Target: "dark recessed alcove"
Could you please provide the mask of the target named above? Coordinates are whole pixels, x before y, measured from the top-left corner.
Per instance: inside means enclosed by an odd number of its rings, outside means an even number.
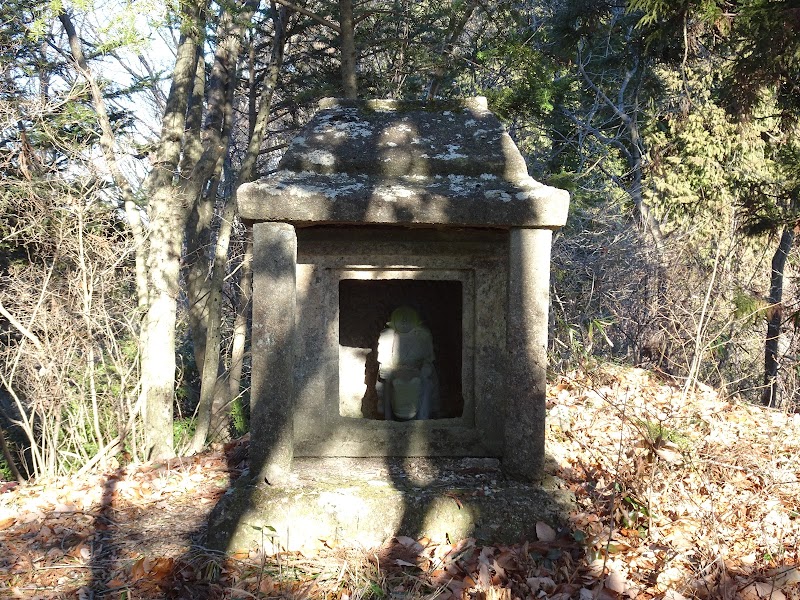
[[[344,416],[357,416],[343,407],[346,403],[360,400],[359,417],[371,419],[383,418],[378,412],[375,385],[377,378],[377,347],[379,335],[386,326],[394,309],[404,305],[414,308],[420,316],[424,325],[429,328],[433,339],[436,372],[439,380],[440,400],[438,408],[431,416],[436,419],[461,417],[463,412],[462,373],[463,321],[462,282],[452,280],[385,279],[342,279],[339,283],[339,332],[340,360],[358,361],[356,368],[340,370],[340,413]],[[361,399],[345,398],[345,382],[351,394],[357,389]],[[343,382],[342,377],[346,377],[351,381]]]

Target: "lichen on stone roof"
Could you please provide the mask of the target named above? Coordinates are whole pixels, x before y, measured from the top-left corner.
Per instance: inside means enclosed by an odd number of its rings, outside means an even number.
[[[386,101],[351,102],[326,100],[321,103],[322,108],[291,144],[280,164],[280,168],[295,171],[310,171],[320,173],[364,173],[387,176],[449,174],[477,175],[486,172],[502,175],[511,169],[521,176],[526,174],[524,162],[517,151],[514,156],[507,153],[510,139],[502,124],[486,107],[485,99],[472,99],[467,101],[440,103],[421,103]]]
[[[326,99],[320,102],[320,110],[292,142],[281,160],[277,173],[241,188],[238,196],[241,215],[252,220],[280,220],[299,224],[324,223],[388,223],[508,226],[515,225],[559,227],[567,217],[568,193],[539,183],[528,175],[524,159],[499,120],[489,111],[484,97],[464,100],[428,103],[387,100],[359,101]]]

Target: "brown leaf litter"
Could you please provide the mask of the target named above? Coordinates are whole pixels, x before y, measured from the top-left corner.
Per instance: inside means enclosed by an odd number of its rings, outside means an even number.
[[[110,472],[18,485],[0,483],[0,598],[258,598],[523,600],[658,599],[800,600],[800,416],[720,397],[715,391],[699,384],[689,391],[646,371],[605,365],[590,373],[574,372],[551,383],[548,396],[548,472],[564,480],[577,497],[580,509],[571,516],[570,526],[557,531],[543,522],[536,525],[538,539],[511,546],[486,546],[469,539],[441,543],[398,536],[377,549],[338,547],[266,556],[256,551],[222,558],[197,546],[210,510],[240,471],[246,440],[205,454],[156,464],[130,465]]]

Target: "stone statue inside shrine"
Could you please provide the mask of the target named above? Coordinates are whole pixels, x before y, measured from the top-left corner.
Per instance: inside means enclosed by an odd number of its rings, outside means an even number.
[[[438,379],[434,364],[434,356],[432,336],[430,331],[422,322],[416,310],[408,306],[400,306],[393,311],[389,323],[379,336],[377,358],[379,364],[378,381],[376,387],[378,395],[378,411],[383,413],[386,420],[398,420],[402,421],[430,419],[439,400]]]

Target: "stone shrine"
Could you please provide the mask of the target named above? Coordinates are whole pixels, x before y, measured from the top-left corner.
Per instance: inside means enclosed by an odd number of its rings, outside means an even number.
[[[536,482],[542,475],[544,457],[546,361],[551,233],[567,221],[569,193],[540,183],[529,176],[523,157],[499,120],[489,111],[484,97],[463,100],[430,102],[321,100],[318,112],[289,146],[275,173],[238,189],[240,216],[254,225],[250,474],[253,481],[279,485],[292,479],[292,463],[303,457],[478,457],[499,459],[505,477]],[[402,328],[390,326],[401,307],[410,323]]]

